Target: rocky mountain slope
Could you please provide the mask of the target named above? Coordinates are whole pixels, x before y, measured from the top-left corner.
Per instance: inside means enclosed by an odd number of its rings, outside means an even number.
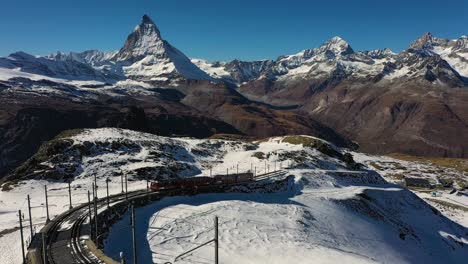
[[[454,40],[436,38],[431,33],[426,33],[409,46],[407,50],[395,53],[387,49],[370,51],[354,51],[348,42],[338,37],[333,38],[317,48],[304,50],[294,55],[280,56],[277,60],[266,63],[261,72],[256,72],[257,77],[246,82],[245,79],[237,82],[239,92],[250,99],[278,106],[300,105],[302,111],[334,129],[346,137],[359,143],[362,150],[377,153],[399,152],[416,155],[468,157],[468,109],[464,105],[468,97],[467,66],[468,49],[467,38],[463,36]],[[199,66],[208,72],[223,70],[222,78],[232,82],[233,73],[223,63],[205,64]]]
[[[64,129],[83,127],[119,126],[163,134],[186,134],[194,136],[205,136],[220,132],[241,134],[260,137],[289,134],[308,134],[321,137],[343,146],[352,146],[351,141],[358,142],[362,150],[377,153],[401,152],[420,155],[466,157],[468,152],[468,111],[465,105],[468,95],[466,70],[467,44],[466,36],[453,40],[443,40],[426,33],[405,51],[395,53],[387,49],[370,51],[356,51],[341,37],[333,38],[317,48],[304,50],[296,54],[279,57],[275,60],[253,61],[210,62],[200,59],[190,59],[166,41],[153,21],[146,15],[129,35],[121,50],[108,52],[93,50],[83,52],[59,53],[41,57],[19,52],[0,59],[0,100],[7,103],[0,105],[0,140],[1,152],[0,175],[17,165],[36,150],[42,141],[50,139]],[[142,125],[127,124],[119,118],[123,109],[132,109],[144,116]],[[60,126],[51,118],[38,118],[36,112],[28,109],[44,109],[51,117],[63,112],[67,118]],[[86,122],[76,122],[68,118],[70,111],[86,118]],[[44,128],[40,136],[34,136],[40,127],[58,127],[49,133]],[[107,118],[106,113],[116,113]],[[36,120],[29,123],[22,120]],[[29,142],[26,147],[22,142]]]
[[[229,140],[221,139],[203,139],[168,137],[158,136],[153,134],[124,129],[109,128],[99,129],[78,129],[65,131],[52,140],[43,144],[37,153],[15,170],[5,181],[12,183],[27,180],[51,180],[66,181],[72,179],[78,179],[95,175],[100,179],[125,174],[132,180],[143,179],[154,179],[195,176],[212,168],[212,173],[226,173],[226,169],[232,169],[231,164],[221,162],[226,155],[233,155],[250,156],[250,163],[244,163],[239,166],[240,171],[246,171],[258,166],[258,172],[265,172],[265,161],[273,169],[272,161],[277,160],[277,168],[293,163],[298,167],[322,169],[339,168],[352,170],[359,167],[347,152],[324,140],[308,136],[290,136],[266,139],[271,143],[263,143],[263,141],[233,139]],[[276,149],[274,153],[264,154],[261,145],[267,145]]]
[[[421,155],[467,157],[468,109],[463,105],[468,97],[467,80],[463,73],[462,61],[466,53],[465,37],[453,41],[437,39],[426,33],[405,51],[395,54],[388,50],[383,50],[368,52],[354,52],[346,42],[339,38],[335,38],[316,49],[306,50],[295,55],[281,57],[272,68],[256,80],[241,86],[238,90],[249,98],[279,105],[297,104],[302,105],[302,109],[316,119],[325,123],[347,137],[358,142],[364,151],[379,153],[401,152],[410,154]]]
[[[204,137],[219,133],[241,134],[257,137],[301,133],[323,137],[341,146],[353,146],[351,142],[345,139],[331,129],[292,108],[278,108],[249,100],[219,80],[217,81],[196,67],[188,58],[162,38],[158,29],[149,17],[144,16],[141,22],[129,36],[122,49],[116,52],[87,51],[82,53],[56,54],[45,57],[28,56],[33,64],[30,68],[18,64],[9,68],[0,68],[0,100],[7,102],[0,106],[0,150],[0,175],[4,175],[35,152],[41,143],[54,137],[62,130],[76,128],[117,127],[130,128],[162,135],[180,134],[198,137]],[[65,72],[49,74],[49,68],[40,73],[34,65],[37,61],[44,62],[52,68],[62,65],[82,65],[93,74],[100,74],[101,78],[81,78],[84,74],[78,76]],[[9,63],[18,63],[14,55],[3,60]]]

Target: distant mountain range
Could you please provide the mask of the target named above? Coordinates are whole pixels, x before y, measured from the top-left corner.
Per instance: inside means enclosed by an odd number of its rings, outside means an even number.
[[[281,56],[274,60],[251,61],[211,62],[201,59],[189,58],[165,40],[151,18],[145,15],[119,51],[105,52],[96,50],[36,56],[18,52],[0,59],[0,99],[5,102],[0,108],[0,175],[32,155],[42,141],[50,139],[65,128],[118,126],[160,134],[183,134],[197,136],[208,136],[214,133],[236,133],[259,137],[297,133],[309,134],[325,138],[343,146],[353,146],[356,141],[363,151],[378,153],[400,152],[419,155],[468,157],[468,37],[464,36],[454,40],[441,39],[427,33],[416,40],[404,51],[396,54],[388,49],[356,52],[343,38],[335,37],[317,48],[304,50],[296,54]]]

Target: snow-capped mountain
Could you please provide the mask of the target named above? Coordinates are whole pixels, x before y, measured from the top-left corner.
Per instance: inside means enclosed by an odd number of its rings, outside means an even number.
[[[200,59],[192,59],[192,62],[212,77],[216,79],[220,79],[228,82],[236,84],[240,84],[257,79],[264,72],[270,68],[273,64],[273,60],[247,61],[243,61],[236,59],[230,62],[210,62],[206,60]]]
[[[464,86],[468,75],[468,40],[466,36],[453,40],[439,39],[428,32],[415,41],[408,49],[397,54],[387,49],[355,52],[350,44],[340,37],[334,37],[317,48],[303,50],[295,54],[282,56],[275,60],[248,61],[234,60],[230,62],[211,62],[201,59],[190,59],[162,38],[161,32],[149,16],[144,15],[141,22],[129,35],[122,48],[118,51],[105,52],[94,50],[64,54],[60,52],[44,57],[38,57],[22,53],[15,53],[5,58],[0,58],[0,67],[3,72],[8,68],[8,74],[2,74],[8,77],[16,76],[21,77],[21,71],[44,76],[69,80],[92,80],[113,83],[127,79],[153,84],[176,85],[179,80],[218,80],[239,86],[248,82],[265,79],[269,82],[279,82],[282,86],[289,85],[306,80],[328,80],[329,84],[351,79],[364,79],[378,81],[423,79],[431,83],[438,81],[453,87]]]
[[[468,77],[468,36],[463,36],[457,39],[450,40],[438,38],[434,36],[430,33],[426,33],[421,37],[411,44],[410,49],[418,50],[427,52],[429,54],[434,53],[441,56],[441,58],[448,62],[452,68],[456,70],[459,74],[465,77]]]
[[[153,21],[146,15],[129,35],[121,50],[106,52],[92,50],[76,53],[58,53],[41,57],[19,52],[0,59],[0,90],[8,94],[8,98],[15,97],[16,92],[36,94],[43,96],[59,95],[67,100],[82,100],[86,98],[130,96],[132,100],[140,96],[154,96],[179,102],[187,107],[222,120],[249,135],[264,136],[272,129],[277,133],[300,129],[302,133],[310,133],[309,127],[322,127],[308,118],[317,119],[363,146],[368,143],[372,145],[368,150],[378,152],[389,149],[416,154],[434,153],[445,156],[466,156],[468,145],[460,147],[459,140],[466,137],[468,114],[463,102],[468,94],[468,40],[466,36],[453,40],[439,39],[428,33],[419,38],[404,51],[395,53],[388,49],[365,51],[355,51],[348,42],[339,37],[334,37],[317,48],[307,49],[291,55],[281,56],[275,60],[216,62],[211,62],[201,59],[190,59],[166,41]],[[395,121],[404,115],[403,121],[409,123],[408,115],[412,117],[416,126],[403,127]],[[438,136],[433,127],[452,129],[450,133]],[[399,137],[418,142],[404,147],[399,143]],[[173,88],[177,90],[171,95],[153,88]],[[282,109],[294,109],[295,113],[278,111]],[[373,119],[376,113],[380,113],[384,118]],[[395,137],[398,131],[405,129],[403,135]],[[384,135],[391,139],[383,143]],[[374,127],[370,128],[367,124],[374,122]],[[445,118],[434,120],[436,116]]]
[[[85,62],[81,62],[77,60],[52,60],[46,57],[38,57],[22,52],[17,52],[9,55],[8,57],[0,58],[0,79],[8,79],[14,77],[28,77],[35,78],[27,75],[37,75],[47,77],[72,80],[107,81],[118,79],[116,76],[108,75],[101,71],[94,68]]]
[[[70,62],[68,63],[78,62],[83,63],[89,65],[98,71],[110,76],[115,76],[116,79],[124,79],[125,77],[122,72],[115,64],[110,61],[117,53],[117,51],[113,51],[105,52],[97,50],[90,50],[82,52],[75,52],[65,53],[59,52],[50,55],[45,58],[55,61]]]
[[[462,38],[456,41],[442,40],[433,41],[432,35],[420,37],[409,49],[397,54],[393,53],[390,49],[355,52],[347,42],[339,37],[335,37],[325,43],[318,48],[304,50],[296,54],[280,57],[269,70],[263,73],[263,77],[275,81],[286,82],[308,80],[318,80],[331,79],[336,80],[363,79],[379,81],[384,80],[423,78],[430,82],[439,81],[450,86],[462,87],[465,83],[457,70],[465,71],[463,60],[467,49]],[[441,43],[445,45],[434,45]]]
[[[189,58],[162,38],[159,30],[149,16],[144,15],[142,21],[128,37],[123,47],[111,60],[118,65],[122,65],[123,72],[128,78],[146,81],[166,81],[170,82],[179,79],[211,80],[211,77],[192,63]]]
[[[15,53],[5,58],[0,58],[0,68],[5,68],[17,71],[16,75],[21,76],[22,72],[30,73],[39,75],[43,78],[52,77],[68,80],[93,80],[114,83],[121,80],[128,79],[156,84],[164,84],[169,85],[174,84],[181,80],[214,80],[207,73],[201,70],[185,55],[162,38],[159,30],[150,17],[144,15],[141,22],[128,37],[122,48],[118,51],[104,52],[96,50],[92,50],[81,52],[62,53],[60,52],[42,57],[37,57],[24,53]],[[9,74],[2,74],[7,77],[15,77],[15,73],[10,71]]]

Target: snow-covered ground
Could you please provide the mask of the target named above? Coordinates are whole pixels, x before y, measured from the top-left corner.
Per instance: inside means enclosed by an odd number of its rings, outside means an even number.
[[[87,193],[96,175],[99,188],[99,196],[105,195],[105,179],[110,178],[110,194],[121,192],[121,175],[127,174],[129,181],[128,189],[133,190],[146,188],[145,173],[157,177],[210,175],[240,172],[252,169],[258,174],[277,169],[291,164],[295,162],[280,155],[288,152],[303,150],[302,146],[279,142],[282,138],[275,138],[259,143],[217,140],[202,140],[186,138],[168,138],[127,130],[106,128],[104,129],[84,130],[79,134],[62,139],[71,142],[69,148],[42,161],[40,168],[32,167],[33,172],[49,169],[62,173],[66,171],[74,177],[72,184],[72,202],[75,204],[87,201]],[[19,231],[8,231],[18,227],[18,209],[23,210],[26,241],[29,236],[26,194],[31,195],[32,219],[37,231],[44,225],[46,217],[44,187],[47,183],[49,194],[49,207],[50,219],[69,208],[68,193],[68,185],[64,180],[46,181],[40,178],[40,172],[37,179],[23,180],[7,191],[0,191],[0,232],[5,232],[0,237],[0,263],[20,263],[21,257]],[[316,164],[317,168],[325,169],[340,163],[343,168],[342,162],[331,158],[313,149],[304,152],[312,157],[320,157],[321,162]],[[78,149],[82,151],[86,149],[86,153],[77,154]]]
[[[52,147],[61,151],[48,156],[38,155],[39,165],[26,164],[26,173],[41,171],[35,179],[25,177],[10,190],[0,192],[0,251],[0,263],[21,263],[19,231],[7,231],[18,226],[18,208],[24,212],[24,226],[28,226],[26,194],[31,196],[33,222],[38,231],[45,222],[44,185],[48,185],[50,218],[68,209],[68,186],[61,177],[53,181],[46,181],[39,176],[52,171],[55,176],[72,177],[72,202],[76,204],[87,201],[87,193],[96,175],[99,187],[99,196],[104,196],[105,178],[111,179],[110,194],[121,192],[121,174],[129,177],[129,190],[146,188],[146,178],[224,174],[252,170],[259,174],[291,165],[295,168],[287,172],[295,177],[294,188],[286,192],[264,194],[254,193],[207,194],[189,197],[171,197],[137,210],[140,261],[173,261],[175,256],[213,237],[213,216],[219,216],[220,232],[220,257],[222,263],[308,263],[312,262],[333,263],[344,261],[351,263],[386,262],[394,263],[437,262],[441,260],[449,260],[456,264],[460,257],[468,257],[466,229],[439,215],[432,208],[403,188],[393,184],[387,184],[380,176],[352,170],[348,164],[330,151],[345,152],[331,145],[327,155],[314,147],[289,143],[282,137],[253,142],[211,139],[170,138],[120,129],[95,129],[80,131],[56,140]],[[105,252],[117,260],[120,251],[131,252],[128,216],[112,228]],[[181,260],[180,263],[203,263],[212,261],[213,247],[206,247]],[[379,158],[359,153],[352,153],[356,160]],[[451,217],[463,225],[466,218]],[[25,228],[25,237],[29,240],[29,229]],[[311,140],[322,141],[311,137],[305,137]]]
[[[430,162],[407,161],[389,157],[381,156],[376,156],[360,153],[353,153],[354,159],[358,162],[365,164],[370,168],[380,173],[387,181],[401,184],[402,178],[404,177],[428,179],[430,183],[435,185],[440,184],[440,180],[449,180],[454,182],[454,187],[459,189],[463,188],[459,185],[465,185],[468,181],[468,175],[461,171],[451,167],[438,166]],[[468,228],[468,197],[457,193],[448,188],[439,188],[434,189],[413,188],[409,189],[418,196],[437,209],[443,214],[454,221]]]
[[[69,209],[68,184],[61,182],[49,182],[41,180],[31,180],[23,182],[17,187],[9,191],[0,191],[0,232],[5,232],[5,235],[0,235],[0,263],[5,264],[12,264],[21,263],[21,253],[20,234],[19,230],[9,232],[5,231],[19,227],[18,210],[21,210],[24,218],[23,223],[24,229],[25,241],[30,239],[29,219],[27,207],[27,201],[26,196],[29,194],[31,198],[31,213],[33,221],[33,230],[38,231],[42,228],[46,220],[45,197],[44,187],[47,183],[48,193],[49,215],[50,219],[63,212]],[[77,205],[87,201],[87,191],[92,192],[92,187],[93,177],[84,178],[75,180],[71,183],[72,191],[72,204]],[[110,194],[116,194],[121,192],[120,177],[114,177],[109,185]],[[128,191],[146,188],[146,182],[142,181],[132,181],[128,183]],[[105,179],[98,179],[98,196],[101,197],[105,196]]]
[[[175,261],[177,256],[213,238],[214,234],[213,224],[215,215],[219,217],[219,253],[221,263],[412,263],[463,263],[468,255],[466,229],[435,214],[431,208],[405,189],[389,184],[374,184],[361,179],[359,185],[353,185],[350,179],[344,180],[339,176],[306,169],[288,171],[297,178],[294,188],[286,192],[263,194],[256,193],[242,194],[207,194],[188,197],[170,197],[137,210],[138,258],[145,263],[211,263],[214,257],[213,243]],[[113,227],[104,252],[116,258],[122,253],[131,258],[131,241],[129,220],[127,216]],[[450,235],[461,244],[444,238]]]

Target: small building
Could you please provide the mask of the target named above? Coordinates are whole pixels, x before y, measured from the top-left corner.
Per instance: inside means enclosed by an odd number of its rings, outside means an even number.
[[[405,177],[403,180],[405,186],[410,187],[416,187],[427,188],[431,188],[431,185],[428,179],[420,178],[411,178]]]

